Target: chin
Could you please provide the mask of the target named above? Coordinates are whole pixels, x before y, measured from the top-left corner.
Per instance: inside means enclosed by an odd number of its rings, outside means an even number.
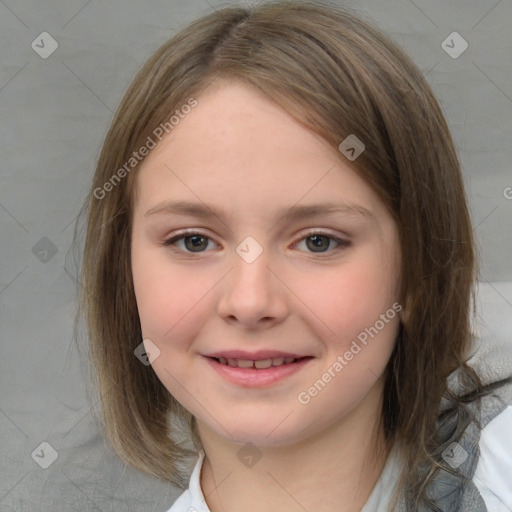
[[[224,424],[228,425],[227,432],[218,428],[218,424],[214,426],[216,433],[227,441],[244,445],[249,443],[261,447],[275,447],[291,445],[301,441],[309,435],[304,429],[304,424],[301,425],[291,421],[291,418],[284,414],[276,421],[276,415],[270,415],[266,417],[261,416],[253,418],[247,415],[240,422],[240,418],[231,420],[227,419]]]

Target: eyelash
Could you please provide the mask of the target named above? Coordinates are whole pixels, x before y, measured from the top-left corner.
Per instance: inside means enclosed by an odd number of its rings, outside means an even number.
[[[336,242],[339,245],[334,249],[329,251],[316,253],[309,251],[312,254],[316,254],[321,255],[331,253],[346,248],[351,245],[349,241],[336,237],[326,232],[318,230],[313,230],[302,237],[298,243],[312,236],[324,236]],[[182,232],[162,242],[164,246],[171,246],[178,241],[187,237],[198,235],[207,239],[213,241],[206,233],[190,229]],[[207,251],[201,251],[196,253],[179,249],[177,250],[191,255],[200,254]]]

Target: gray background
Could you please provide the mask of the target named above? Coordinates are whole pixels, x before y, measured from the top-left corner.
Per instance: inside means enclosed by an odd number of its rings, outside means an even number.
[[[139,67],[167,39],[187,23],[230,2],[172,0],[135,1],[61,0],[0,0],[0,129],[1,137],[0,222],[2,241],[0,252],[0,310],[1,332],[0,391],[0,511],[45,511],[166,511],[180,491],[124,465],[102,441],[86,385],[87,361],[84,341],[75,341],[72,328],[75,309],[75,271],[70,252],[75,219],[89,187],[102,141],[119,100]],[[511,156],[512,112],[512,31],[512,0],[414,0],[344,2],[370,17],[411,55],[431,84],[447,116],[461,158],[482,262],[479,292],[479,314],[475,324],[485,344],[512,343],[512,188]],[[470,44],[463,54],[453,59],[440,45],[455,30]],[[59,43],[56,51],[44,60],[30,45],[43,32],[47,32]],[[30,454],[46,441],[58,452],[58,459],[44,470]]]

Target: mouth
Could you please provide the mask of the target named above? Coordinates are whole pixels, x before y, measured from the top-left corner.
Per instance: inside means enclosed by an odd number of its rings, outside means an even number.
[[[251,388],[268,387],[286,379],[296,373],[309,364],[311,360],[316,359],[312,356],[296,357],[268,357],[265,359],[246,359],[231,357],[218,356],[204,356],[209,365],[217,374],[230,383],[247,388]]]
[[[254,369],[258,370],[263,369],[267,369],[273,367],[278,367],[292,364],[305,359],[311,359],[311,356],[304,357],[284,357],[261,359],[257,360],[243,359],[219,357],[210,357],[222,365],[247,369]]]

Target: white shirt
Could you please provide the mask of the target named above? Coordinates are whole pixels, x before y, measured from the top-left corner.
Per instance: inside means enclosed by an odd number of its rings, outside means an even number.
[[[483,499],[489,512],[512,512],[512,405],[509,405],[506,409],[490,421],[481,432],[479,444],[480,454],[473,480]],[[392,451],[379,478],[361,512],[382,512],[386,510],[395,489],[400,470],[398,459]],[[211,512],[206,503],[200,485],[200,474],[205,455],[203,451],[199,457],[190,478],[188,490],[184,491],[167,512]]]

